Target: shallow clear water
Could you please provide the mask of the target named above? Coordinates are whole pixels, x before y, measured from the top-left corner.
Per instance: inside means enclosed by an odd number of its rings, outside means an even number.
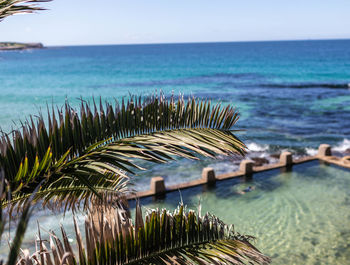
[[[283,173],[279,170],[256,174],[251,182],[247,183],[241,179],[237,179],[218,182],[215,188],[208,189],[204,187],[199,187],[182,191],[181,196],[188,208],[196,209],[200,199],[203,213],[207,211],[218,216],[227,223],[233,223],[237,232],[256,236],[258,241],[254,242],[262,252],[273,258],[273,264],[348,264],[350,257],[350,171],[331,166],[320,165],[316,162],[311,162],[306,164],[295,166],[292,172]],[[64,225],[73,244],[75,243],[72,217],[70,213],[64,218],[59,214],[48,212],[39,212],[30,222],[23,248],[32,248],[37,228],[36,219],[40,221],[40,226],[45,230],[53,229],[58,235],[60,222]],[[150,208],[160,208],[175,209],[181,197],[178,192],[168,193],[165,199],[154,201],[153,197],[140,200],[144,211]],[[238,193],[248,186],[254,186],[254,190],[242,195]],[[0,250],[0,256],[6,256],[7,249],[3,244]],[[79,215],[79,222],[83,233],[83,217]]]
[[[200,200],[203,212],[209,212],[218,216],[227,223],[234,224],[237,232],[257,236],[256,246],[264,253],[273,258],[273,264],[348,264],[350,257],[350,171],[332,166],[321,165],[317,162],[311,162],[306,164],[295,166],[291,172],[282,172],[277,170],[256,174],[250,183],[244,182],[243,178],[218,182],[215,188],[199,187],[182,191],[180,196],[179,192],[170,193],[163,199],[146,198],[141,200],[144,212],[150,208],[166,208],[171,210],[175,209],[181,198],[188,208],[196,209]],[[52,230],[59,235],[60,223],[64,226],[73,245],[75,244],[74,231],[71,212],[64,217],[60,214],[54,214],[48,211],[38,211],[31,221],[22,247],[34,250],[33,245],[37,229],[37,219],[43,231]],[[0,249],[0,256],[6,257],[7,248],[4,240]],[[243,195],[238,193],[249,186],[254,186],[254,190]],[[78,219],[83,234],[84,217],[79,214]]]
[[[216,188],[203,192],[203,187],[194,189],[182,191],[182,197],[184,202],[189,208],[196,209],[200,198],[203,213],[208,211],[222,218],[225,222],[234,224],[238,232],[257,236],[256,244],[260,250],[273,258],[273,264],[349,264],[350,256],[350,172],[331,166],[319,166],[318,162],[298,166],[291,172],[281,173],[277,170],[266,173],[255,174],[253,181],[245,184],[242,179],[219,182]],[[141,201],[145,208],[163,208],[174,209],[180,200],[179,192],[174,192],[161,201],[155,202],[149,199]],[[248,186],[254,186],[255,190],[242,195],[238,193]]]

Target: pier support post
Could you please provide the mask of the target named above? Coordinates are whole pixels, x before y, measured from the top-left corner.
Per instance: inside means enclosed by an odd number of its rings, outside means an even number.
[[[150,188],[153,194],[156,195],[164,194],[166,191],[165,185],[164,182],[164,178],[159,176],[157,177],[153,177],[151,180]]]
[[[215,185],[216,181],[216,178],[214,169],[212,168],[206,167],[208,168],[203,168],[202,173],[202,180],[208,185]]]
[[[280,169],[282,173],[289,172],[291,171],[293,165],[293,161],[292,154],[291,152],[282,152],[280,156],[280,164],[284,167]]]
[[[244,174],[247,179],[250,179],[252,176],[254,171],[253,170],[254,162],[250,160],[243,160],[242,162],[241,160],[240,167],[240,171]]]
[[[327,144],[321,144],[318,149],[318,156],[331,156],[332,154],[331,150],[331,146]]]
[[[291,152],[283,152],[282,154],[281,152],[280,159],[280,164],[286,167],[291,167],[293,165],[293,161],[292,154]]]

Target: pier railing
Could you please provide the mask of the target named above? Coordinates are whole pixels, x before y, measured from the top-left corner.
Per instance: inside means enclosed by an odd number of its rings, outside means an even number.
[[[300,164],[311,161],[318,160],[324,163],[333,164],[342,167],[350,169],[350,165],[349,156],[343,158],[332,156],[331,146],[327,144],[320,144],[317,155],[313,156],[308,156],[297,159],[293,159],[292,152],[282,152],[277,163],[260,166],[254,166],[254,162],[250,160],[242,160],[238,171],[217,175],[216,174],[213,168],[203,168],[201,178],[187,182],[174,185],[166,186],[163,177],[159,176],[151,178],[149,190],[135,193],[128,196],[129,199],[163,195],[169,192],[190,188],[202,185],[214,186],[216,182],[228,179],[245,177],[243,178],[251,179],[254,174],[275,169],[282,169],[291,170],[294,165]]]

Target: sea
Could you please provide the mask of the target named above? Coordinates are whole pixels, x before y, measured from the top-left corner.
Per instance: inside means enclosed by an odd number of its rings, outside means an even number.
[[[116,100],[126,99],[131,95],[148,96],[162,92],[166,95],[182,95],[186,98],[194,96],[199,99],[207,99],[235,106],[240,114],[240,119],[234,129],[242,130],[236,134],[246,143],[249,150],[247,158],[261,158],[267,163],[275,162],[279,153],[288,149],[296,157],[316,154],[318,146],[323,143],[331,144],[336,154],[350,154],[350,40],[309,40],[300,41],[242,42],[132,45],[78,46],[51,47],[21,51],[0,52],[0,126],[2,131],[6,133],[19,126],[31,115],[36,116],[40,112],[45,113],[47,105],[53,104],[61,107],[67,101],[77,108],[81,98],[91,102],[93,97],[112,102]],[[163,165],[146,164],[147,171],[138,173],[132,179],[135,190],[144,190],[148,188],[150,176],[163,176],[167,184],[173,184],[200,177],[202,167],[210,166],[220,173],[236,170],[239,164],[237,157],[219,157],[215,159],[203,158],[200,162],[182,159]]]

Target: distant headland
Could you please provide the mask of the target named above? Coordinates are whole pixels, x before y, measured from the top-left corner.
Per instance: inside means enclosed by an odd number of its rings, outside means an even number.
[[[44,48],[44,45],[41,43],[26,43],[8,42],[0,42],[0,51],[3,50],[7,51],[10,50],[18,50],[35,49],[39,49]]]

